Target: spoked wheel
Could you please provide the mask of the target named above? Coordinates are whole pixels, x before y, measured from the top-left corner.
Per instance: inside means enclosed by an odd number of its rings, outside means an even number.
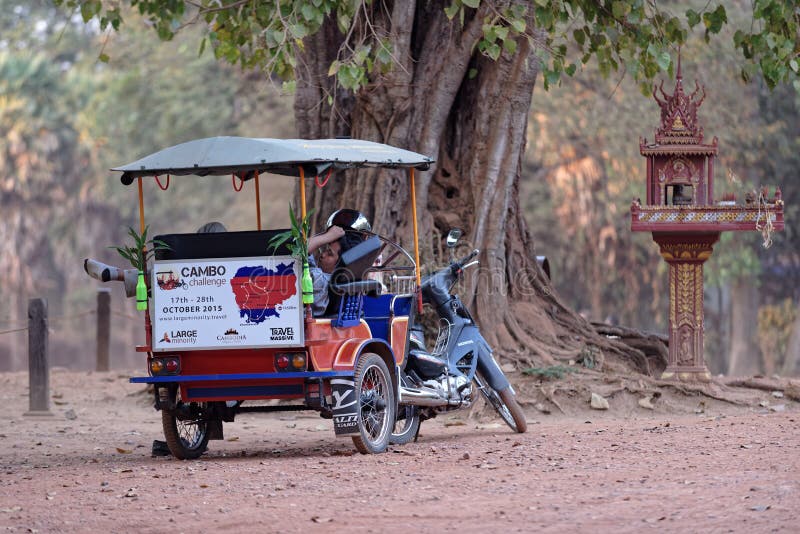
[[[363,454],[384,452],[389,442],[395,420],[395,394],[392,379],[386,364],[376,353],[365,353],[360,356],[355,375],[355,389],[358,400],[358,421],[359,435],[352,438],[356,449]]]
[[[389,441],[391,444],[402,445],[410,442],[416,437],[421,421],[420,422],[419,409],[415,406],[399,406],[396,420]]]
[[[499,393],[488,385],[482,377],[476,374],[475,381],[488,403],[492,406],[511,429],[518,433],[524,433],[527,429],[527,424],[524,413],[515,398],[510,386]]]
[[[183,403],[180,396],[180,388],[177,388],[175,403],[176,408],[172,411],[162,410],[162,423],[164,433],[169,450],[177,458],[182,460],[199,458],[206,449],[209,438],[208,425],[207,421],[201,418],[207,407],[205,403]]]

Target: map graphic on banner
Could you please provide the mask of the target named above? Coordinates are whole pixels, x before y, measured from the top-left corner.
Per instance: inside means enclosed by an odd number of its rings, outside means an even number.
[[[202,350],[225,348],[289,347],[302,346],[304,334],[298,272],[300,263],[290,256],[268,256],[263,257],[157,261],[153,270],[152,294],[153,350],[160,351],[181,349]]]
[[[268,269],[262,266],[247,266],[239,268],[230,282],[240,313],[240,318],[246,318],[247,322],[259,324],[271,316],[280,317],[280,311],[278,307],[296,294],[296,277],[292,263],[278,265],[275,269]]]

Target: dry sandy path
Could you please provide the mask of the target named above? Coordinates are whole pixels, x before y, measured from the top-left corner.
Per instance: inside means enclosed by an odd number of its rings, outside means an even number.
[[[244,415],[225,427],[226,440],[211,442],[209,452],[196,462],[150,457],[152,439],[161,439],[160,418],[144,395],[117,374],[91,374],[55,370],[51,379],[54,418],[23,417],[27,404],[27,374],[0,374],[0,531],[23,532],[295,532],[343,531],[368,532],[588,531],[605,532],[796,532],[800,531],[800,433],[797,412],[686,415],[619,419],[591,411],[578,419],[551,419],[531,412],[529,433],[515,436],[494,420],[475,421],[450,417],[424,422],[420,441],[373,456],[354,455],[351,442],[334,438],[330,423],[312,413],[286,416]],[[70,409],[78,417],[66,419]]]

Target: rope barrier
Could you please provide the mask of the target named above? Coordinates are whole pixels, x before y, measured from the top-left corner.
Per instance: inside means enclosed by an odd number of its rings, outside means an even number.
[[[48,317],[48,321],[70,320],[70,319],[82,317],[89,315],[96,314],[96,310],[91,310],[82,312],[75,314],[51,316]],[[27,325],[29,321],[25,320],[26,321],[10,321],[5,324],[9,325],[17,324],[22,325]]]
[[[48,317],[48,322],[66,320],[70,320],[90,315],[97,314],[96,310],[92,310],[84,312],[75,314],[55,316]]]
[[[21,321],[23,320],[19,321],[2,321],[0,324],[4,324],[5,326],[20,325],[27,325],[29,321],[27,320]]]
[[[28,330],[28,327],[24,327],[24,328],[17,329],[4,331],[0,331],[0,335],[17,332],[26,331]]]
[[[140,320],[140,317],[133,316],[122,313],[121,312],[111,311],[111,314],[120,317],[132,320]]]
[[[48,323],[63,321],[67,321],[77,319],[91,315],[97,315],[97,310],[95,309],[80,312],[50,316],[47,319]],[[29,330],[28,324],[29,320],[9,320],[0,322],[4,327],[23,326],[20,328],[13,328],[5,330],[0,330],[0,335],[21,332]],[[142,318],[113,310],[110,310],[109,313],[114,316],[130,320],[138,321]]]

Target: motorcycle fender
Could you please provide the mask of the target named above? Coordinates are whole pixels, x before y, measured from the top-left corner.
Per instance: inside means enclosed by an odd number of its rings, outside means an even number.
[[[479,344],[480,348],[478,356],[477,370],[486,381],[491,388],[498,392],[502,391],[511,386],[510,383],[497,363],[494,358],[491,349],[485,341],[481,339]]]
[[[359,435],[357,407],[354,378],[331,378],[332,408],[334,430],[337,437],[342,437]]]

